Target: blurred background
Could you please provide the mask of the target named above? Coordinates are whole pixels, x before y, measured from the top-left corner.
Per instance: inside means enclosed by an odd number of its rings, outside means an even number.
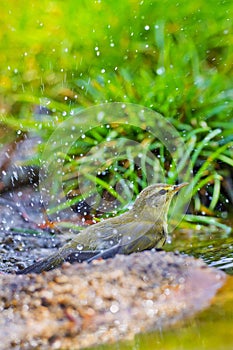
[[[230,1],[206,2],[199,0],[194,2],[180,1],[137,1],[133,0],[113,2],[93,1],[47,1],[33,2],[22,1],[18,5],[14,0],[1,4],[0,77],[1,145],[27,137],[31,133],[38,135],[41,140],[33,152],[27,155],[27,164],[39,164],[40,152],[51,134],[62,121],[87,107],[106,102],[120,101],[140,104],[159,112],[177,128],[189,148],[189,154],[194,170],[192,213],[211,215],[226,218],[233,201],[232,166],[233,122],[232,111],[232,68],[233,54],[232,13],[233,7]],[[160,157],[162,167],[170,167],[170,161],[164,162],[164,145],[159,148],[152,143],[151,150]],[[89,134],[89,143],[85,139],[85,147],[92,145],[94,136]],[[147,183],[141,183],[141,187],[134,189],[136,195]],[[137,140],[146,136],[136,136]],[[108,136],[101,135],[102,140]]]

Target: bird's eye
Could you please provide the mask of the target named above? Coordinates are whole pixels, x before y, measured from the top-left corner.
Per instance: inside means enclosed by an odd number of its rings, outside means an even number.
[[[166,194],[168,192],[164,189],[163,189],[159,191],[159,194],[162,195]]]

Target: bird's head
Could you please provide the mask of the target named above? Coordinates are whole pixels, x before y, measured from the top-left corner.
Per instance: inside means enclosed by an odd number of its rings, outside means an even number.
[[[177,185],[161,184],[157,184],[146,187],[138,196],[134,204],[133,209],[138,215],[142,216],[142,219],[150,219],[157,220],[166,221],[167,213],[172,199],[175,194],[182,188],[189,183],[183,183]]]

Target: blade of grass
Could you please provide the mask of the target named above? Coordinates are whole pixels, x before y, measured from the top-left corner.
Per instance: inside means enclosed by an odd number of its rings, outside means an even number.
[[[186,214],[184,218],[186,220],[189,222],[195,223],[199,223],[209,225],[213,225],[221,229],[228,235],[231,233],[232,229],[232,228],[220,222],[216,219],[212,217],[203,216],[188,214]]]
[[[215,172],[214,179],[214,185],[212,199],[210,204],[209,207],[210,210],[214,210],[219,200],[221,187],[221,177],[216,173]]]

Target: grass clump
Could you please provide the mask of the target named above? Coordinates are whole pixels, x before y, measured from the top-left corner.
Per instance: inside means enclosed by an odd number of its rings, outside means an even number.
[[[0,81],[1,103],[1,125],[6,126],[13,130],[39,134],[43,141],[32,163],[38,162],[47,141],[59,125],[70,117],[90,106],[108,102],[123,102],[138,104],[152,109],[162,114],[178,131],[186,144],[186,159],[190,159],[193,170],[193,196],[189,212],[201,215],[226,217],[232,205],[233,144],[232,79],[233,40],[231,22],[232,5],[231,1],[205,2],[198,0],[194,3],[182,1],[147,2],[132,0],[107,3],[96,1],[82,1],[78,3],[72,0],[64,2],[33,2],[30,7],[26,1],[21,1],[19,12],[14,0],[0,4],[2,15],[0,49],[5,54],[0,57],[1,77]],[[134,196],[146,185],[145,164],[135,167],[127,163],[127,154],[119,160],[110,160],[105,167],[109,170],[96,179],[99,192],[117,197],[116,184],[121,180],[131,183]],[[64,188],[68,194],[79,186],[76,181],[70,181],[82,161],[80,155],[108,138],[109,133],[98,127],[89,132],[85,140],[79,139],[65,158]],[[156,156],[168,182],[177,182],[177,173],[170,170],[175,168],[165,146],[157,140],[149,137],[146,130],[137,131],[133,128],[129,128],[126,135],[140,144],[143,148],[146,144],[149,150]],[[113,127],[111,137],[114,143],[119,136],[125,135],[126,131]],[[82,176],[89,181],[93,181],[86,170]],[[123,203],[129,201],[130,193],[124,198],[117,198]],[[150,157],[145,158],[153,169]]]

